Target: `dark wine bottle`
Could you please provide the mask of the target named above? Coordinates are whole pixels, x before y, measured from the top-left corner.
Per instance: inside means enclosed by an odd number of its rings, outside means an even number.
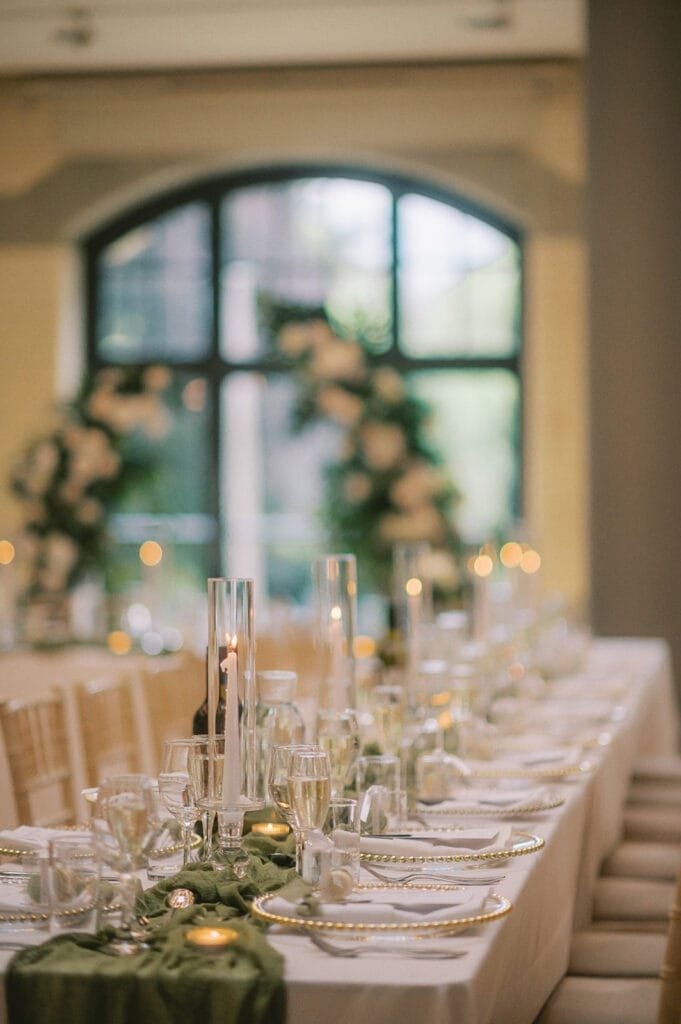
[[[206,652],[205,685],[205,699],[194,714],[192,722],[192,735],[208,735],[208,657]],[[219,736],[224,734],[225,722],[226,694],[226,673],[219,671],[219,690],[216,714],[216,722],[215,733]],[[220,664],[227,655],[226,647],[221,647],[219,653]]]

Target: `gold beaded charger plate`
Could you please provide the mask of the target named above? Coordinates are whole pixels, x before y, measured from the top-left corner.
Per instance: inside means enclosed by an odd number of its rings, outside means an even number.
[[[594,768],[594,762],[587,759],[583,760],[530,765],[509,761],[477,762],[471,761],[467,762],[471,770],[470,778],[484,781],[493,780],[503,780],[564,781],[589,774]]]
[[[545,841],[542,837],[522,831],[512,831],[508,840],[495,847],[476,851],[438,854],[372,853],[360,849],[360,860],[368,862],[390,864],[446,864],[497,861],[512,857],[517,857],[537,852],[544,847]],[[399,837],[406,842],[411,838],[419,840],[418,830],[413,830],[408,837]],[[453,829],[429,829],[428,832],[439,832],[453,835]],[[441,845],[440,849],[447,849]]]
[[[147,856],[154,860],[163,858],[181,852],[184,844],[180,841],[175,841],[171,843],[165,843],[149,850]],[[29,859],[39,854],[40,850],[33,850],[19,846],[14,847],[7,844],[0,844],[0,857],[5,857]],[[84,840],[91,831],[89,826],[78,825],[80,826],[62,827],[55,831],[55,836],[67,831],[83,833]],[[198,848],[201,843],[201,837],[195,834],[191,842],[192,849]],[[74,856],[78,858],[78,853]],[[84,857],[89,856],[84,853]]]
[[[48,921],[50,915],[44,910],[32,909],[35,905],[30,896],[26,877],[15,876],[13,879],[7,878],[0,880],[0,935],[5,925],[40,924]],[[66,920],[72,918],[77,921],[80,916],[94,908],[96,902],[88,893],[83,900],[76,901],[72,907],[54,912],[54,917]],[[111,900],[100,908],[105,912],[112,912],[120,909],[120,904],[115,900]]]
[[[465,903],[459,907],[446,908],[447,896],[459,895],[462,888],[455,885],[389,885],[359,885],[353,891],[353,897],[359,899],[357,920],[353,920],[353,902],[345,902],[342,906],[342,919],[332,912],[306,915],[276,912],[271,906],[274,901],[283,902],[275,891],[256,897],[250,906],[254,915],[270,924],[276,924],[301,930],[329,932],[368,939],[386,936],[422,937],[448,934],[499,919],[510,912],[512,904],[509,899],[495,892],[482,894],[473,912],[467,913]],[[442,915],[433,920],[393,920],[390,911],[396,906],[401,906],[406,894],[422,892],[429,898],[441,893],[443,906]],[[382,899],[394,897],[394,903],[382,903],[386,907],[385,920],[380,920],[380,903],[376,911],[376,920],[364,920],[363,904],[371,902],[372,894]]]
[[[441,816],[450,818],[463,817],[482,817],[506,818],[521,817],[554,809],[564,804],[566,798],[556,793],[551,793],[530,801],[525,802],[521,800],[514,804],[506,807],[497,805],[476,803],[472,798],[467,804],[462,796],[460,803],[453,801],[443,801],[448,807],[440,807],[436,804],[420,803],[418,807],[418,813],[425,818]]]

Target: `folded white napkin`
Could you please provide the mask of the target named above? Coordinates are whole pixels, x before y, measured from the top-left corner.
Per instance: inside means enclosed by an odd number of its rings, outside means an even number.
[[[20,826],[16,829],[0,832],[0,846],[9,849],[31,853],[46,849],[49,841],[61,838],[86,838],[91,835],[87,831],[63,830],[33,826]]]
[[[387,892],[357,893],[341,903],[322,903],[312,916],[316,919],[361,924],[389,924],[431,922],[474,916],[482,912],[490,890],[484,887],[471,887],[465,891],[429,892],[421,890],[395,889]],[[306,908],[301,908],[282,897],[276,897],[267,903],[268,911],[284,916],[299,914],[299,908],[305,911],[300,917],[311,916]]]
[[[511,833],[510,825],[483,829],[461,829],[449,831],[422,830],[408,837],[368,836],[361,837],[360,848],[361,854],[425,857],[437,857],[463,855],[505,849],[510,839]]]

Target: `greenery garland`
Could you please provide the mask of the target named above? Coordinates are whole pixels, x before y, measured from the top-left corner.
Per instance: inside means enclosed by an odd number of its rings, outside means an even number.
[[[107,507],[126,485],[153,468],[155,443],[167,434],[170,418],[163,397],[171,382],[170,370],[161,366],[105,368],[85,382],[77,398],[61,408],[55,429],[32,443],[12,472],[11,487],[24,505],[25,601],[48,600],[63,596],[92,569],[103,569],[108,551]]]
[[[459,590],[457,559],[462,545],[452,522],[458,493],[443,468],[442,460],[427,440],[428,406],[410,394],[402,376],[392,366],[372,364],[360,339],[346,336],[322,308],[284,306],[272,300],[263,300],[261,308],[274,352],[296,371],[300,387],[293,415],[293,426],[297,431],[322,418],[333,421],[346,432],[341,460],[327,467],[325,513],[331,543],[340,550],[355,552],[363,579],[389,594],[393,546],[400,542],[430,542],[432,550],[428,571],[439,594],[450,595]]]

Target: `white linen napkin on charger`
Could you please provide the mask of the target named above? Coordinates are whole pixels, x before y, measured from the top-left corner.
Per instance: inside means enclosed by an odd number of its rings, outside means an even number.
[[[69,829],[69,830],[22,825],[15,829],[0,832],[0,846],[10,849],[28,853],[38,852],[43,849],[47,849],[48,841],[63,838],[87,838],[92,836],[87,830],[80,831]]]
[[[433,892],[403,888],[382,892],[357,892],[341,903],[323,902],[311,915],[308,908],[288,901],[283,897],[275,897],[267,903],[267,910],[282,916],[291,916],[292,912],[299,913],[300,917],[311,917],[315,919],[360,924],[382,924],[424,922],[433,922],[477,915],[483,911],[489,894],[489,888],[480,886],[461,891],[456,890]]]
[[[502,810],[511,810],[516,806],[525,806],[529,804],[535,804],[546,797],[546,790],[543,786],[529,789],[525,788],[514,789],[498,788],[462,788],[451,794],[449,798],[431,806],[426,803],[419,804],[419,812],[427,817],[429,812],[439,814],[454,814],[464,808],[473,808],[480,807],[485,808],[496,807]]]
[[[415,857],[442,857],[487,852],[506,849],[511,837],[511,825],[491,828],[477,829],[461,829],[448,831],[423,830],[408,836],[362,836],[360,842],[360,854],[389,855]]]

